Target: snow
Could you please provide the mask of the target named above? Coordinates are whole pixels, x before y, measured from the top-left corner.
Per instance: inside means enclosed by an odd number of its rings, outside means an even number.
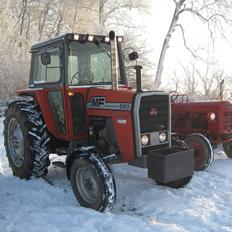
[[[5,154],[2,132],[3,129],[2,118],[0,118],[0,211],[0,232],[26,232],[24,231],[36,232],[46,231],[51,232],[77,232],[100,232],[104,231],[111,232],[119,231],[128,232],[165,231],[169,232],[176,231],[221,231],[232,231],[232,181],[231,174],[232,160],[227,159],[220,147],[215,153],[216,157],[212,166],[208,171],[200,172],[196,172],[190,183],[185,188],[179,189],[173,189],[156,185],[154,181],[147,178],[146,170],[128,166],[124,164],[113,165],[112,169],[115,177],[117,190],[117,198],[115,206],[111,212],[104,213],[100,213],[93,210],[80,207],[77,202],[72,192],[69,181],[66,179],[65,170],[60,168],[51,166],[46,180],[42,179],[20,180],[19,178],[12,176]]]

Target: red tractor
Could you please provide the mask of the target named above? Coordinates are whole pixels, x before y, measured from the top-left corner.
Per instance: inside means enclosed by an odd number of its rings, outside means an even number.
[[[115,36],[114,32],[110,32],[109,36],[82,34],[66,34],[35,45],[31,47],[32,58],[29,85],[28,89],[18,91],[18,96],[9,102],[4,121],[4,134],[6,153],[14,176],[27,179],[33,176],[40,177],[46,175],[50,162],[48,154],[67,155],[65,163],[56,162],[52,164],[66,168],[67,177],[70,181],[74,194],[81,206],[87,207],[100,211],[110,210],[114,205],[116,197],[116,186],[109,164],[121,162],[127,162],[131,165],[148,169],[148,177],[152,178],[159,184],[177,188],[186,185],[192,177],[194,170],[193,150],[179,147],[171,147],[171,127],[170,100],[169,95],[162,92],[143,92],[141,88],[141,66],[135,65],[137,84],[137,92],[128,87],[121,42],[123,38]],[[129,54],[130,60],[135,60],[139,57],[135,51]]]
[[[172,130],[179,134],[180,139],[183,139],[190,147],[194,148],[195,152],[195,170],[201,170],[208,166],[210,160],[212,160],[211,150],[209,143],[215,148],[218,144],[223,144],[224,151],[229,158],[232,158],[232,106],[231,102],[227,101],[195,101],[191,102],[186,94],[179,94],[175,92],[171,94],[172,110]]]

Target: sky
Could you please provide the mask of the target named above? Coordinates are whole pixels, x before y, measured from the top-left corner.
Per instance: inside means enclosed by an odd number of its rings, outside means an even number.
[[[209,37],[209,33],[206,24],[204,24],[198,19],[189,14],[186,14],[179,19],[185,30],[187,45],[194,50],[198,49],[206,54],[202,49],[209,49],[209,55],[213,61],[216,61],[218,70],[223,71],[227,75],[231,76],[232,74],[231,56],[232,52],[232,44],[230,39],[232,35],[228,26],[226,34],[227,38],[226,40],[217,35],[215,44],[213,49],[212,43]],[[147,41],[147,46],[152,49],[151,58],[157,65],[162,45],[162,44],[170,24],[174,10],[174,5],[173,0],[154,0],[151,10],[151,15],[143,18],[143,22],[146,26],[147,36],[149,38]],[[168,48],[164,66],[163,81],[165,85],[172,74],[176,71],[181,78],[183,78],[183,73],[181,65],[187,66],[190,63],[194,61],[193,56],[186,49],[183,45],[182,33],[177,29],[172,36],[169,49]],[[195,61],[202,70],[204,72],[203,64],[199,61]]]

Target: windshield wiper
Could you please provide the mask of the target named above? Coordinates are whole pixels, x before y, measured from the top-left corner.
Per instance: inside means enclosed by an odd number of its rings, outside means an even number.
[[[100,39],[96,38],[97,42],[94,43],[99,47],[97,48],[101,48],[99,49],[104,52],[110,57],[111,57],[110,53],[107,51],[99,40]]]

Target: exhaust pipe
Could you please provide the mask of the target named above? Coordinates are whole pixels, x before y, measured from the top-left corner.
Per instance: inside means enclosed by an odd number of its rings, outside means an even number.
[[[137,92],[142,92],[141,76],[141,72],[142,66],[140,65],[135,65],[134,68],[136,71],[136,82]]]
[[[111,68],[112,76],[112,88],[113,90],[117,90],[118,88],[118,71],[117,66],[118,68],[117,60],[118,62],[117,57],[117,39],[115,35],[115,33],[114,31],[110,31],[109,35],[111,48],[111,64],[112,70]]]

